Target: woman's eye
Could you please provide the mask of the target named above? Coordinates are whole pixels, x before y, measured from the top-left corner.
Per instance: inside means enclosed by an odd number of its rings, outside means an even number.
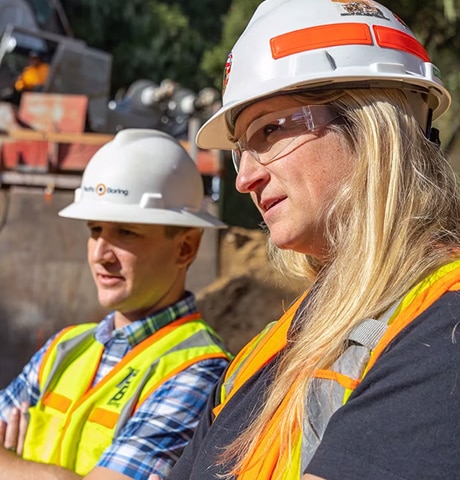
[[[257,151],[262,151],[274,142],[275,142],[279,135],[278,133],[280,128],[279,125],[271,123],[266,125],[262,127],[254,133],[248,142],[249,147],[253,148]]]
[[[280,129],[280,126],[276,124],[267,124],[263,129],[264,134],[266,137],[272,134],[276,131]]]

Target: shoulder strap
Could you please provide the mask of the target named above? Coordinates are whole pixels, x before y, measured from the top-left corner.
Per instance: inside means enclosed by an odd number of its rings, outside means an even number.
[[[308,290],[296,300],[282,316],[278,321],[269,323],[262,332],[251,340],[240,352],[231,363],[226,372],[224,380],[219,391],[220,398],[212,412],[216,416],[219,414],[225,405],[241,386],[261,369],[277,354],[286,346],[288,332],[293,318],[297,310],[308,293]]]
[[[373,350],[365,374],[372,367],[388,345],[403,329],[438,300],[443,294],[449,291],[456,291],[460,290],[460,259],[442,267],[427,277],[414,287],[400,302],[389,320],[389,326],[380,340]]]
[[[72,325],[65,328],[58,333],[49,346],[46,351],[40,365],[38,375],[39,384],[42,385],[40,389],[43,393],[45,391],[50,379],[64,358],[77,347],[80,342],[90,338],[97,324],[95,323],[83,323],[85,324]]]
[[[364,320],[354,328],[351,331],[348,337],[349,341],[355,342],[366,347],[371,351],[374,350],[377,345],[380,341],[387,330],[389,321],[400,304],[402,300],[398,300],[380,316],[376,319],[370,318]]]

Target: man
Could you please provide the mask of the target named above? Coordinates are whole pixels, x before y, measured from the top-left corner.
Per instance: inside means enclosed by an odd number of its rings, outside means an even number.
[[[59,212],[60,216],[88,221],[88,261],[97,290],[99,303],[112,311],[98,324],[83,324],[65,329],[53,337],[35,354],[19,376],[0,394],[0,414],[3,420],[11,422],[4,433],[4,448],[0,448],[0,478],[73,479],[82,477],[93,480],[164,479],[192,434],[209,393],[228,362],[228,355],[217,336],[201,318],[197,311],[193,294],[185,290],[186,271],[197,255],[203,227],[222,228],[224,224],[202,210],[203,190],[201,177],[193,161],[175,139],[157,130],[128,129],[120,132],[96,153],[87,165],[73,203]],[[20,431],[24,430],[25,418],[18,410],[24,403],[31,405],[27,412],[30,417],[23,446]],[[12,447],[16,453],[6,450]]]
[[[43,87],[48,77],[49,71],[49,65],[42,58],[41,54],[36,51],[29,51],[29,64],[24,69],[17,79],[16,79],[14,87],[17,92],[30,91],[40,91]]]

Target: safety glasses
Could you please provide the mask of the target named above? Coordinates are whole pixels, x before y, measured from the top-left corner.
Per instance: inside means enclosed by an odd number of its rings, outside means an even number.
[[[246,131],[235,143],[235,147],[232,151],[232,157],[235,169],[238,173],[243,152],[247,151],[259,164],[266,165],[279,159],[288,153],[287,149],[292,142],[300,136],[309,133],[316,132],[336,119],[340,116],[336,109],[330,105],[311,105],[292,108],[268,114],[258,118],[251,123]]]

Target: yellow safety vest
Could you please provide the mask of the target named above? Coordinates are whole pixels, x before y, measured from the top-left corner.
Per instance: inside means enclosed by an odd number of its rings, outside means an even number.
[[[198,361],[213,358],[229,358],[229,354],[223,350],[220,340],[212,329],[201,319],[199,314],[193,314],[168,324],[137,345],[96,385],[92,386],[104,348],[94,337],[95,324],[84,324],[70,327],[62,331],[48,349],[42,362],[39,377],[41,394],[37,405],[29,409],[30,420],[25,441],[23,458],[64,467],[84,476],[94,467],[104,451],[111,443],[120,430],[147,397],[169,379]]]
[[[320,442],[332,414],[347,402],[348,398],[391,341],[411,322],[428,308],[446,292],[460,290],[460,261],[455,261],[442,267],[419,283],[396,305],[378,319],[366,319],[351,331],[348,338],[350,345],[330,369],[317,371],[307,405],[311,428],[296,425],[291,432],[293,443],[293,449],[290,453],[283,449],[279,439],[270,435],[283,420],[290,396],[297,388],[296,384],[292,385],[289,393],[271,419],[259,441],[254,456],[246,462],[242,470],[237,476],[238,480],[295,480],[301,478],[301,474],[312,458]],[[276,354],[286,347],[288,331],[295,313],[306,293],[278,321],[271,324],[245,348],[234,359],[226,372],[220,395],[220,404],[215,407],[213,413],[216,418],[243,384],[273,359]]]

